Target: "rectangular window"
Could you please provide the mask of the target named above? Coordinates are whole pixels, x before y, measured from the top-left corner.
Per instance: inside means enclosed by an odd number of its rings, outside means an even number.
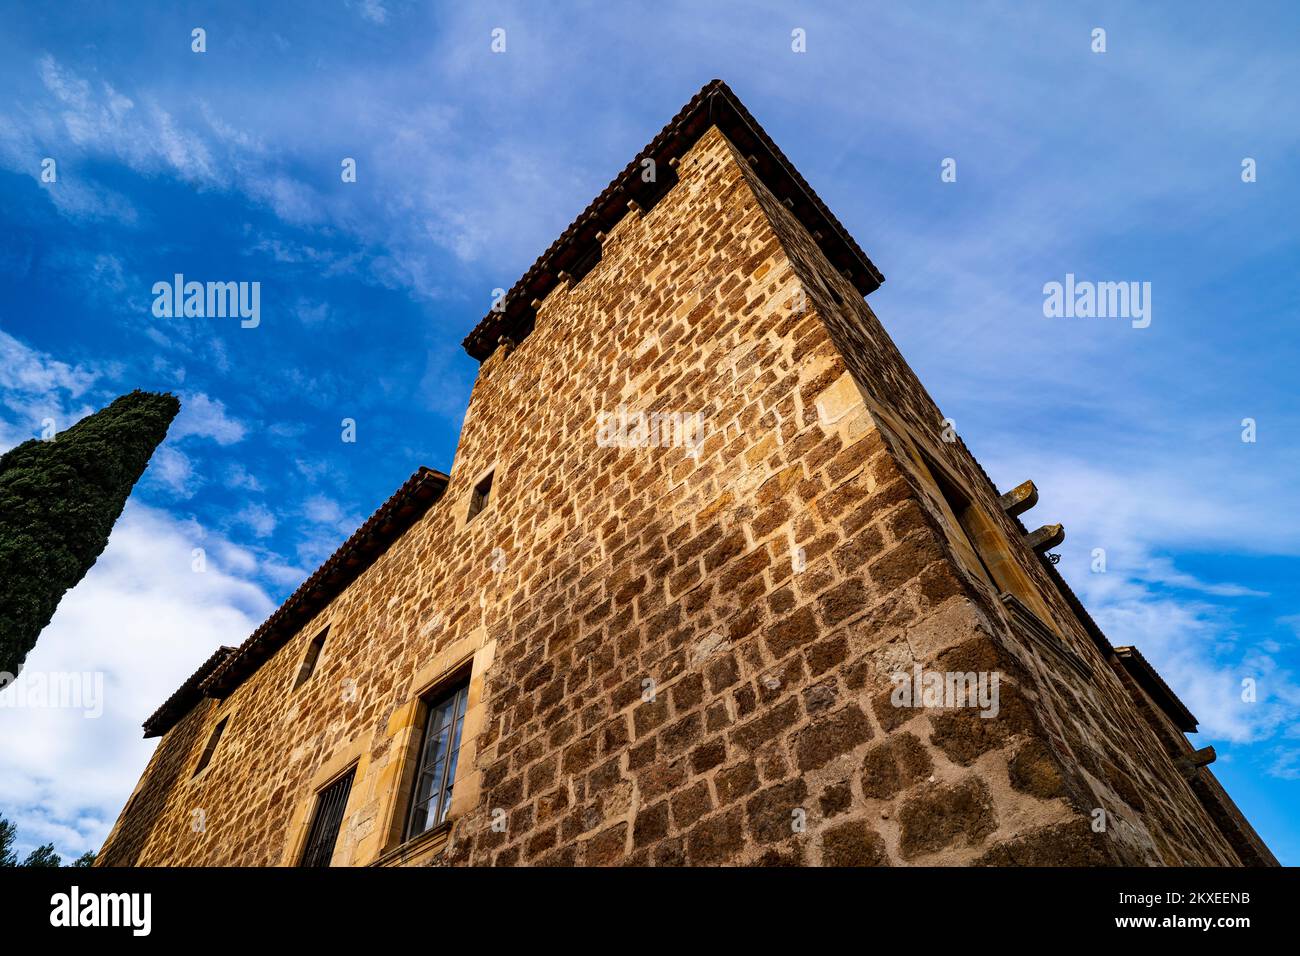
[[[332,858],[356,770],[354,766],[318,794],[316,809],[308,835],[300,866],[312,868],[328,867]]]
[[[208,765],[217,747],[228,721],[228,717],[222,719],[213,730],[197,764],[193,776],[200,774]]]
[[[965,537],[963,541],[971,553],[966,558],[973,556],[987,580],[992,584],[999,586],[998,580],[989,566],[981,550],[982,544],[980,531],[983,517],[967,497],[950,482],[939,467],[931,467],[931,473],[947,505],[959,525],[956,530]]]
[[[491,472],[475,486],[472,492],[467,521],[473,520],[488,504],[493,480],[493,473]]]
[[[306,682],[312,676],[324,645],[328,632],[328,627],[315,637],[309,646],[307,652],[301,665],[293,689],[295,690]]]
[[[446,819],[450,804],[460,746],[468,695],[468,679],[430,702],[418,761],[406,837],[410,839],[435,827]]]
[[[959,489],[940,467],[927,459],[926,465],[941,493],[948,509],[956,520],[959,539],[956,543],[965,563],[973,570],[977,567],[997,591],[1012,595],[1043,622],[1053,623],[1052,614],[1035,585],[1019,564],[1006,537],[992,518]]]

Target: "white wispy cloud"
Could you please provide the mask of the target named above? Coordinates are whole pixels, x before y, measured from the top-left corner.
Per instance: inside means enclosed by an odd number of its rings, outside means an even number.
[[[318,325],[328,320],[331,313],[329,303],[322,301],[316,301],[301,297],[295,303],[294,312],[297,317],[304,325],[309,327]]]
[[[81,397],[100,377],[98,370],[57,360],[48,354],[29,347],[0,329],[0,389],[28,395],[44,396],[54,392],[66,392],[71,399]]]
[[[111,535],[107,548],[81,583],[67,594],[26,662],[24,674],[86,672],[103,674],[103,715],[89,720],[79,710],[0,707],[0,810],[17,825],[21,851],[51,840],[65,856],[98,849],[140,775],[157,741],[142,740],[141,724],[217,646],[240,644],[273,609],[272,601],[251,577],[257,565],[243,550],[193,524],[131,500]],[[194,548],[206,549],[206,571],[191,572]],[[76,786],[68,786],[69,768],[75,768]]]
[[[364,519],[359,515],[348,511],[336,500],[322,492],[311,495],[302,502],[301,514],[306,524],[299,528],[299,536],[296,550],[300,563],[315,567],[336,550],[361,524]]]
[[[338,501],[324,494],[314,494],[303,502],[302,515],[309,522],[349,534],[360,525],[361,519],[357,515],[347,512]]]
[[[230,488],[253,492],[260,492],[265,490],[264,486],[256,476],[250,473],[244,465],[236,462],[227,467],[225,482]]]
[[[260,504],[250,503],[239,510],[234,516],[235,523],[248,527],[254,535],[260,538],[265,538],[271,535],[277,526],[277,520],[275,516],[268,508]]]
[[[186,500],[192,498],[204,482],[202,476],[197,473],[192,459],[173,444],[165,443],[156,449],[145,472],[144,479],[152,485],[165,489],[172,497]]]
[[[1175,554],[1182,551],[1216,550],[1296,552],[1300,545],[1294,525],[1239,501],[1240,486],[1229,480],[1207,483],[1197,478],[1210,468],[1194,457],[1180,468],[1135,470],[1101,448],[1087,458],[1048,446],[1040,448],[1011,447],[1015,428],[1002,435],[990,435],[974,449],[1002,489],[1031,476],[1040,490],[1040,503],[1022,519],[1028,524],[1060,521],[1067,528],[1060,569],[1114,645],[1137,645],[1200,720],[1200,733],[1210,738],[1247,744],[1274,740],[1286,727],[1300,724],[1300,677],[1286,659],[1238,627],[1236,602],[1266,598],[1264,592],[1233,582],[1207,582],[1178,568]],[[1242,700],[1242,679],[1255,679],[1259,691],[1255,701]],[[1096,548],[1104,552],[1104,572],[1094,571]],[[979,446],[987,444],[992,451],[981,455]]]
[[[0,452],[52,429],[56,432],[64,430],[95,410],[84,398],[106,373],[102,365],[70,364],[29,346],[0,328],[0,408],[7,413],[0,416]]]
[[[295,127],[274,116],[264,131],[237,124],[218,104],[161,87],[127,95],[106,80],[91,80],[50,54],[39,55],[35,64],[47,101],[22,103],[0,123],[0,165],[39,178],[39,141],[58,153],[113,161],[142,176],[168,176],[201,190],[238,191],[252,204],[267,208],[286,226],[349,236],[355,249],[343,256],[322,251],[326,273],[350,271],[365,262],[365,273],[373,283],[427,297],[442,295],[442,285],[429,243],[463,256],[487,249],[488,234],[479,220],[461,215],[452,192],[411,189],[410,168],[398,168],[387,158],[397,151],[416,162],[414,169],[432,169],[438,156],[412,154],[394,132],[368,120],[349,137],[356,146],[365,146],[374,158],[361,160],[368,176],[385,175],[392,185],[361,206],[355,198],[303,177],[290,167],[322,163],[320,133],[336,128],[338,119],[353,112],[328,101],[319,103],[320,114],[294,143]],[[70,217],[113,217],[133,224],[138,216],[125,198],[87,174],[48,185],[45,191],[56,208]],[[309,260],[311,246],[298,240],[271,239],[282,247],[276,261]],[[368,2],[361,10],[371,21],[386,16],[383,5]],[[265,147],[264,132],[277,139],[277,150]],[[347,96],[368,97],[367,90],[352,89]],[[409,125],[431,114],[426,107]]]
[[[381,0],[347,0],[348,6],[357,10],[361,17],[373,23],[382,25],[388,21],[388,11]]]
[[[181,410],[169,430],[169,438],[176,440],[193,437],[207,438],[224,447],[242,441],[247,432],[247,426],[229,414],[223,401],[200,392],[181,395]]]

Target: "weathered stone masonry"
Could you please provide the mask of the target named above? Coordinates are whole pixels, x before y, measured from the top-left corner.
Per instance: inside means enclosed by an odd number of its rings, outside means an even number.
[[[1188,713],[1138,654],[1112,648],[1050,565],[1022,541],[1025,531],[962,443],[943,441],[941,415],[862,298],[880,277],[723,84],[714,81],[647,147],[672,185],[609,223],[607,211],[635,197],[635,161],[511,292],[511,311],[487,317],[466,344],[482,361],[450,478],[422,470],[243,648],[217,654],[147,725],[163,739],[99,858],[100,864],[295,864],[318,792],[351,766],[356,772],[333,863],[516,865],[1274,864],[1271,855],[1205,768],[1188,765]],[[401,840],[425,693],[454,673],[473,675],[449,825],[406,843]],[[891,674],[923,669],[1000,675],[1000,711],[893,707]],[[596,417],[619,409],[704,415],[698,455],[688,447],[601,447]],[[329,626],[314,679],[291,689],[309,643]],[[573,245],[598,242],[599,262],[565,272]],[[491,472],[490,504],[467,523],[471,490]],[[192,771],[219,720],[227,726],[206,770]]]

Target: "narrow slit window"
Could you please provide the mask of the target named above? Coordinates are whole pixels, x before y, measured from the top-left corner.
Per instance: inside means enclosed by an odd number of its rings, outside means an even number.
[[[669,163],[659,163],[655,168],[655,178],[643,192],[634,197],[642,209],[643,215],[650,212],[678,181],[676,170]]]
[[[1005,535],[983,509],[952,483],[939,467],[928,461],[927,465],[947,505],[957,522],[961,540],[959,550],[965,552],[965,561],[973,569],[977,567],[990,584],[999,592],[1011,594],[1043,622],[1050,624],[1053,620],[1051,611],[1034,584],[1013,555]]]
[[[972,504],[962,492],[952,485],[938,468],[931,468],[932,473],[943,497],[958,524],[958,531],[963,535],[971,553],[978,563],[979,567],[988,581],[1001,589],[999,581],[988,564],[982,551],[982,543],[980,539],[979,517]]]
[[[341,777],[320,792],[301,861],[300,867],[317,868],[330,866],[354,777],[355,771],[354,766]]]
[[[314,638],[309,646],[296,678],[293,689],[295,690],[308,681],[314,672],[328,634],[328,627]]]
[[[488,504],[492,487],[494,473],[490,472],[473,489],[467,518],[467,522],[473,520]]]
[[[446,820],[450,805],[460,747],[468,695],[468,678],[429,704],[412,793],[412,800],[406,834],[408,840],[437,826]]]
[[[195,768],[194,776],[199,775],[209,764],[223,734],[229,719],[228,717],[222,719],[213,730]]]

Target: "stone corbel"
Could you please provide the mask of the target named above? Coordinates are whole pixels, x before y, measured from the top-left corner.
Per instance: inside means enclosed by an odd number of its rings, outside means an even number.
[[[1207,746],[1177,759],[1176,764],[1184,777],[1190,779],[1202,768],[1207,766],[1218,758],[1214,746]]]
[[[1027,480],[999,497],[999,505],[1009,517],[1016,517],[1034,507],[1038,502],[1038,491],[1032,480]]]
[[[1062,543],[1066,537],[1062,524],[1053,524],[1043,526],[1025,536],[1023,540],[1027,547],[1040,555]]]

